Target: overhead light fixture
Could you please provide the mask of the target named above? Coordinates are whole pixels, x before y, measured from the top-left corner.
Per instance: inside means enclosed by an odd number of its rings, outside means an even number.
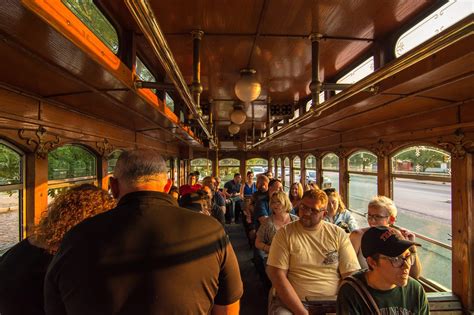
[[[241,109],[235,109],[232,113],[231,111],[230,118],[231,122],[237,125],[239,125],[243,124],[246,120],[247,116],[245,112]]]
[[[256,72],[254,69],[243,69],[239,72],[241,73],[241,78],[237,82],[234,89],[236,94],[238,98],[244,102],[251,102],[258,98],[261,92],[261,86],[254,76]]]
[[[235,135],[235,134],[239,133],[240,129],[240,126],[232,123],[232,124],[229,125],[228,130],[231,135]]]

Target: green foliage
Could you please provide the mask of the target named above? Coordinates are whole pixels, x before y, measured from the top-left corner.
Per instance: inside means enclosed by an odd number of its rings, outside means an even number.
[[[118,52],[119,42],[117,33],[115,29],[93,2],[93,0],[62,0],[62,1],[94,34],[101,39],[104,44],[110,48],[112,52],[116,53]]]
[[[350,171],[371,172],[376,172],[377,170],[377,157],[373,154],[369,152],[358,152],[350,157],[348,161],[349,169]]]
[[[0,185],[16,184],[22,182],[20,181],[21,171],[20,172],[21,165],[21,159],[20,155],[8,147],[0,143]]]
[[[306,157],[305,163],[305,167],[308,169],[315,169],[316,167],[316,158],[312,155],[308,155],[310,156]]]
[[[223,159],[219,161],[219,166],[240,166],[240,161],[236,159],[228,158],[227,159]]]
[[[96,159],[90,152],[78,146],[66,145],[51,151],[48,155],[48,179],[53,180],[82,177],[87,176],[96,176]]]
[[[268,165],[268,161],[265,159],[258,158],[254,158],[246,161],[247,166],[260,166],[267,167]]]
[[[332,153],[329,153],[322,158],[322,167],[323,169],[327,169],[338,170],[339,168],[339,157],[336,155]]]
[[[107,173],[109,174],[113,173],[116,163],[118,159],[122,152],[122,150],[114,150],[107,158],[108,166]]]
[[[423,146],[413,147],[404,150],[398,154],[393,157],[392,163],[396,163],[398,161],[407,161],[411,162],[414,171],[421,172],[425,172],[429,168],[441,168],[442,164],[448,163],[450,161],[450,157],[448,154],[441,151],[437,149]]]

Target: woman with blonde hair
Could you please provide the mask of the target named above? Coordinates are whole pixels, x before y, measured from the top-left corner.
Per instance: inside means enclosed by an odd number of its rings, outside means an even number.
[[[256,251],[255,252],[255,261],[257,269],[261,276],[265,285],[272,286],[265,273],[266,258],[267,258],[273,238],[278,230],[287,224],[292,222],[298,220],[297,216],[290,213],[292,209],[292,205],[286,193],[282,191],[277,191],[270,196],[269,205],[272,213],[265,222],[265,223],[261,225],[257,231],[257,236],[255,242]]]
[[[300,182],[295,182],[290,186],[289,195],[289,201],[290,199],[292,205],[292,209],[296,210],[302,198],[303,194],[303,187]]]
[[[56,197],[48,207],[48,211],[44,213],[39,223],[33,230],[31,235],[8,250],[0,259],[0,314],[4,315],[17,314],[44,314],[43,305],[43,282],[49,264],[53,256],[58,250],[64,235],[74,226],[84,220],[95,215],[115,207],[115,201],[106,191],[89,184],[85,184],[71,189]]]
[[[342,228],[348,233],[349,233],[359,228],[356,221],[349,211],[347,210],[345,205],[341,198],[340,194],[333,188],[328,188],[324,190],[324,191],[328,197],[328,203],[326,215],[324,218],[325,221],[332,223]]]

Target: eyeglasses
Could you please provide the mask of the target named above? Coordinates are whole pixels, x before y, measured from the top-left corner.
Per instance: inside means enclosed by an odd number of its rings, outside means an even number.
[[[390,216],[384,216],[376,214],[372,215],[368,213],[365,213],[364,216],[369,220],[373,220],[375,221],[385,219],[389,217]]]
[[[304,212],[309,211],[314,215],[316,215],[327,210],[324,208],[318,209],[309,207],[302,203],[299,204],[298,209],[302,210]]]
[[[399,256],[395,257],[391,257],[380,255],[380,258],[389,260],[393,267],[396,268],[400,268],[404,265],[405,261],[408,265],[408,266],[412,266],[413,265],[415,261],[415,257],[411,255],[405,256],[407,257]]]

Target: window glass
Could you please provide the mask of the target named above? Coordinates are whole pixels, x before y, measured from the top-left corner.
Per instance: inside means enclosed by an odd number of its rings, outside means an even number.
[[[94,155],[82,147],[75,145],[66,145],[53,150],[48,155],[48,202],[51,202],[54,197],[70,188],[72,186],[85,183],[88,183],[97,185],[96,178],[97,171],[96,166],[97,161]]]
[[[119,44],[118,36],[116,30],[93,2],[93,0],[61,0],[74,14],[115,54],[118,52]]]
[[[234,174],[239,173],[240,173],[240,161],[236,159],[228,158],[227,159],[223,159],[219,161],[219,176],[221,179],[221,183],[224,184],[228,181],[232,180],[234,176]]]
[[[395,153],[391,159],[391,168],[393,191],[393,198],[398,210],[396,225],[400,226],[439,242],[451,246],[452,233],[451,180],[451,158],[447,152],[434,147],[424,146],[413,146]],[[423,267],[423,276],[438,282],[447,288],[451,288],[451,272],[445,272],[451,270],[451,250],[424,240],[422,246],[418,251]],[[422,240],[418,237],[417,242]]]
[[[324,171],[323,169],[322,173],[323,177],[323,182],[321,186],[320,184],[320,188],[324,189],[329,188],[334,188],[337,190],[339,190],[339,172],[329,171]]]
[[[339,170],[339,158],[336,154],[332,153],[327,153],[329,154],[324,155],[322,159],[322,169],[325,170]]]
[[[113,172],[118,159],[122,152],[121,150],[114,150],[107,158],[108,167],[107,172],[108,174],[112,174]]]
[[[274,170],[275,166],[275,162],[274,158],[271,158],[270,161],[269,166],[269,170],[274,174],[275,174]]]
[[[305,169],[306,179],[305,183],[306,185],[310,183],[315,183],[317,182],[317,178],[316,173],[317,175],[316,168],[316,157],[313,155],[308,155],[305,160]]]
[[[282,179],[281,168],[282,167],[281,158],[278,158],[277,163],[276,174],[276,178],[280,180]]]
[[[349,183],[348,188],[349,192],[348,196],[349,206],[352,210],[356,210],[362,213],[367,212],[367,205],[373,196],[377,195],[377,176],[375,175],[377,171],[377,158],[374,154],[367,151],[357,151],[351,155],[348,159]]]
[[[255,179],[257,175],[265,173],[268,169],[268,160],[259,158],[254,158],[246,161],[247,171],[251,171],[255,174]]]
[[[301,180],[301,160],[298,156],[293,159],[293,182],[300,182]]]
[[[191,160],[190,167],[190,171],[193,172],[197,171],[200,173],[200,177],[201,179],[207,176],[211,176],[212,174],[212,161],[208,159],[202,158],[197,158],[199,159],[195,159]]]
[[[348,160],[348,170],[356,172],[368,172],[377,173],[377,157],[372,153],[365,151],[360,151],[350,156]]]
[[[136,73],[140,80],[147,82],[156,82],[156,79],[149,69],[148,69],[138,56],[136,58],[135,70],[136,68]],[[156,89],[150,89],[155,93],[156,93]]]
[[[372,55],[371,57],[367,59],[360,64],[348,73],[339,79],[337,82],[338,83],[352,84],[357,82],[370,74],[374,72],[374,59]],[[341,92],[341,90],[338,90],[334,92],[337,94]]]
[[[396,57],[399,57],[438,34],[447,28],[471,14],[474,14],[474,6],[471,0],[451,0],[411,28],[399,38],[395,46],[395,53]]]
[[[289,191],[290,183],[290,161],[288,157],[287,156],[284,160],[284,179],[283,183],[284,187],[284,191]]]
[[[175,106],[173,98],[167,93],[165,91],[165,103],[168,108],[173,112],[174,112]]]
[[[22,166],[22,156],[7,145],[0,143],[0,256],[21,239],[22,195],[23,191],[22,186],[23,181]]]

